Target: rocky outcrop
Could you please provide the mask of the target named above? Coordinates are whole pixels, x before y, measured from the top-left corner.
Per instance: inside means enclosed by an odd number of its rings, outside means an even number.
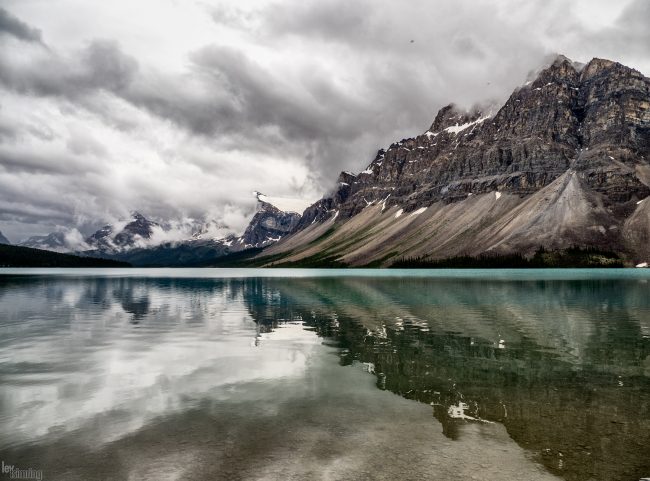
[[[650,80],[637,71],[608,60],[594,59],[582,68],[561,55],[532,81],[516,90],[500,109],[478,108],[466,113],[451,104],[440,110],[428,131],[421,135],[392,144],[387,150],[381,150],[367,168],[357,175],[343,172],[333,192],[306,210],[293,236],[270,249],[268,254],[286,253],[296,260],[319,250],[328,252],[333,258],[359,263],[380,261],[385,265],[398,256],[420,255],[438,257],[494,251],[529,253],[536,247],[565,247],[573,244],[600,246],[638,259],[646,255],[635,235],[640,221],[625,223],[637,209],[637,203],[650,195]],[[312,233],[321,225],[330,223],[346,236],[347,243],[333,235],[314,246]],[[469,210],[483,212],[478,219]],[[308,248],[298,239],[310,239]],[[476,198],[485,202],[477,206]]]
[[[243,235],[237,242],[249,247],[262,247],[278,241],[283,237],[292,232],[297,226],[301,218],[300,214],[293,212],[286,212],[282,211],[273,205],[260,199],[261,194],[257,194],[258,200],[258,210],[251,221]]]

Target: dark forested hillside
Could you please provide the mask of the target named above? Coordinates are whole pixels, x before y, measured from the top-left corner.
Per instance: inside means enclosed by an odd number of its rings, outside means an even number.
[[[24,247],[5,245],[0,245],[0,267],[130,267],[129,263],[90,257],[84,257]]]

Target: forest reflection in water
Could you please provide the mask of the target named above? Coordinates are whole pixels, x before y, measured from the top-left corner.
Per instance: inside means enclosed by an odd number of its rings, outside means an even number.
[[[309,363],[286,362],[284,350],[307,358],[325,342],[344,366],[359,363],[376,378],[376,387],[429,406],[441,432],[452,442],[460,442],[476,428],[494,423],[505,427],[507,434],[550,474],[569,480],[628,480],[650,475],[650,287],[646,279],[572,279],[538,280],[531,278],[517,279],[409,277],[179,278],[15,276],[0,277],[2,411],[0,441],[2,456],[28,463],[56,450],[70,432],[87,437],[89,444],[114,443],[153,424],[162,415],[206,412],[229,396],[246,406],[265,396],[249,389],[241,399],[228,391],[254,382],[260,390],[274,390],[297,369],[313,369]],[[264,342],[265,334],[286,332],[293,337],[260,361],[242,355],[239,340],[249,337],[251,346]],[[323,402],[302,380],[288,386],[298,391],[303,404]],[[325,390],[337,391],[337,375],[314,380]],[[282,326],[318,334],[318,338],[281,330]]]

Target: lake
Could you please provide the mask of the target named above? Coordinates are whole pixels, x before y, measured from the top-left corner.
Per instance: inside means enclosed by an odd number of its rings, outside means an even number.
[[[32,479],[61,480],[556,480],[635,480],[650,475],[650,270],[369,270],[273,269],[0,269],[0,461]]]

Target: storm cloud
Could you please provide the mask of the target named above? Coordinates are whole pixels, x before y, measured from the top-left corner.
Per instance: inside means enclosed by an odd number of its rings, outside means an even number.
[[[41,30],[31,27],[26,23],[11,14],[6,10],[0,6],[0,34],[11,35],[21,40],[31,42],[41,42]]]
[[[241,231],[255,210],[254,189],[272,195],[315,200],[330,189],[340,170],[362,170],[380,147],[427,130],[438,109],[452,101],[464,107],[502,101],[557,52],[583,62],[597,56],[615,59],[647,74],[650,69],[648,1],[534,1],[496,0],[489,2],[455,0],[394,2],[382,1],[252,0],[246,3],[155,0],[102,2],[73,0],[6,1],[0,15],[0,230],[12,239],[73,227],[85,233],[137,210],[156,219],[188,225],[188,220],[212,221],[230,231]]]

